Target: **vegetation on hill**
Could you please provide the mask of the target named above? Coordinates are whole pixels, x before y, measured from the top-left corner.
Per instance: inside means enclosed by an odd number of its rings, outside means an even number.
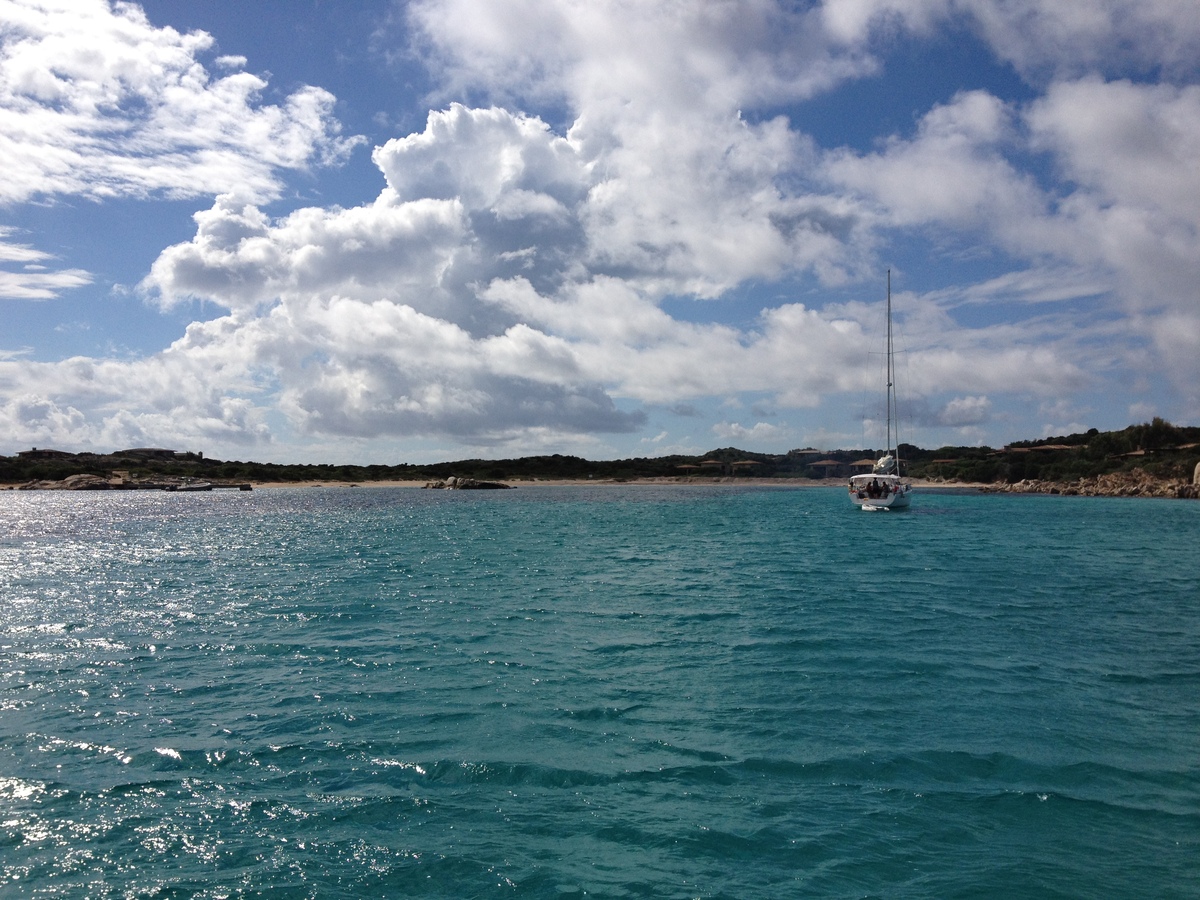
[[[41,480],[57,480],[83,473],[106,476],[124,472],[135,478],[167,477],[230,482],[290,482],[313,481],[359,483],[388,480],[432,481],[454,476],[486,481],[552,479],[628,480],[659,477],[844,478],[883,453],[877,449],[823,451],[800,449],[784,454],[764,454],[723,447],[704,454],[598,461],[556,454],[500,460],[473,459],[425,465],[296,465],[216,460],[199,454],[152,450],[134,450],[105,454],[28,451],[13,457],[0,457],[0,482],[18,484]],[[927,450],[910,445],[900,446],[907,474],[918,479],[1005,484],[1029,480],[1072,481],[1140,469],[1155,478],[1189,480],[1200,454],[1200,427],[1178,427],[1159,418],[1115,432],[1089,432],[1014,443],[1004,448],[950,446]]]
[[[1106,432],[1091,429],[1086,432],[1031,441],[1015,442],[1002,449],[959,447],[944,447],[931,452],[908,446],[902,454],[907,461],[910,476],[923,478],[1010,484],[1031,480],[1067,482],[1142,469],[1149,476],[1165,480],[1190,480],[1200,453],[1200,428],[1175,426],[1159,417],[1152,422],[1128,427],[1120,431]]]

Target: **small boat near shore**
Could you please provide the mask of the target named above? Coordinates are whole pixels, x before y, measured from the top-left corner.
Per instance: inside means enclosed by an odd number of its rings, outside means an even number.
[[[887,444],[884,455],[875,463],[871,473],[850,476],[848,489],[851,502],[865,511],[881,511],[909,508],[911,501],[912,485],[904,482],[898,446],[898,418],[896,411],[895,377],[889,268],[887,276],[887,302],[886,311],[887,325],[886,370]]]

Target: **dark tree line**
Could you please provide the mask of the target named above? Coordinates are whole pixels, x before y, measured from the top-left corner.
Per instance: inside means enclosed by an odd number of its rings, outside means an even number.
[[[794,450],[786,454],[763,454],[723,447],[698,456],[683,455],[598,461],[558,454],[498,460],[471,459],[423,465],[409,464],[382,465],[282,464],[216,460],[192,453],[154,457],[120,454],[26,454],[0,458],[0,482],[17,484],[40,480],[60,480],[76,473],[109,476],[118,471],[142,478],[166,477],[235,482],[266,481],[287,482],[318,481],[360,483],[389,480],[433,481],[455,476],[485,481],[551,479],[629,480],[660,477],[843,478],[855,464],[882,454],[877,448],[833,451]],[[1200,428],[1175,426],[1161,418],[1113,432],[1089,432],[1018,442],[1003,448],[947,446],[932,450],[901,444],[901,456],[910,477],[989,483],[1012,483],[1026,479],[1068,481],[1140,467],[1161,478],[1189,478],[1200,454]]]

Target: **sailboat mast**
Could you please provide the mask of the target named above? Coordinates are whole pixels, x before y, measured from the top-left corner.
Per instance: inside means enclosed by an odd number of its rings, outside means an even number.
[[[893,413],[895,405],[893,347],[891,303],[890,280],[890,267],[887,271],[887,346],[886,350],[887,364],[886,378],[887,382],[887,395],[886,399],[887,411],[887,449],[889,453],[896,448],[897,470],[898,468],[898,448],[893,447],[892,436]]]

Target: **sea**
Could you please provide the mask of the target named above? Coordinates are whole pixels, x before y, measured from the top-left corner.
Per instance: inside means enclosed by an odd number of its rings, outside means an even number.
[[[0,493],[0,898],[1197,898],[1200,888],[1200,502],[918,491],[910,511],[866,513],[851,506],[843,489],[721,485],[528,485],[509,491],[444,491],[362,486],[195,493]]]

